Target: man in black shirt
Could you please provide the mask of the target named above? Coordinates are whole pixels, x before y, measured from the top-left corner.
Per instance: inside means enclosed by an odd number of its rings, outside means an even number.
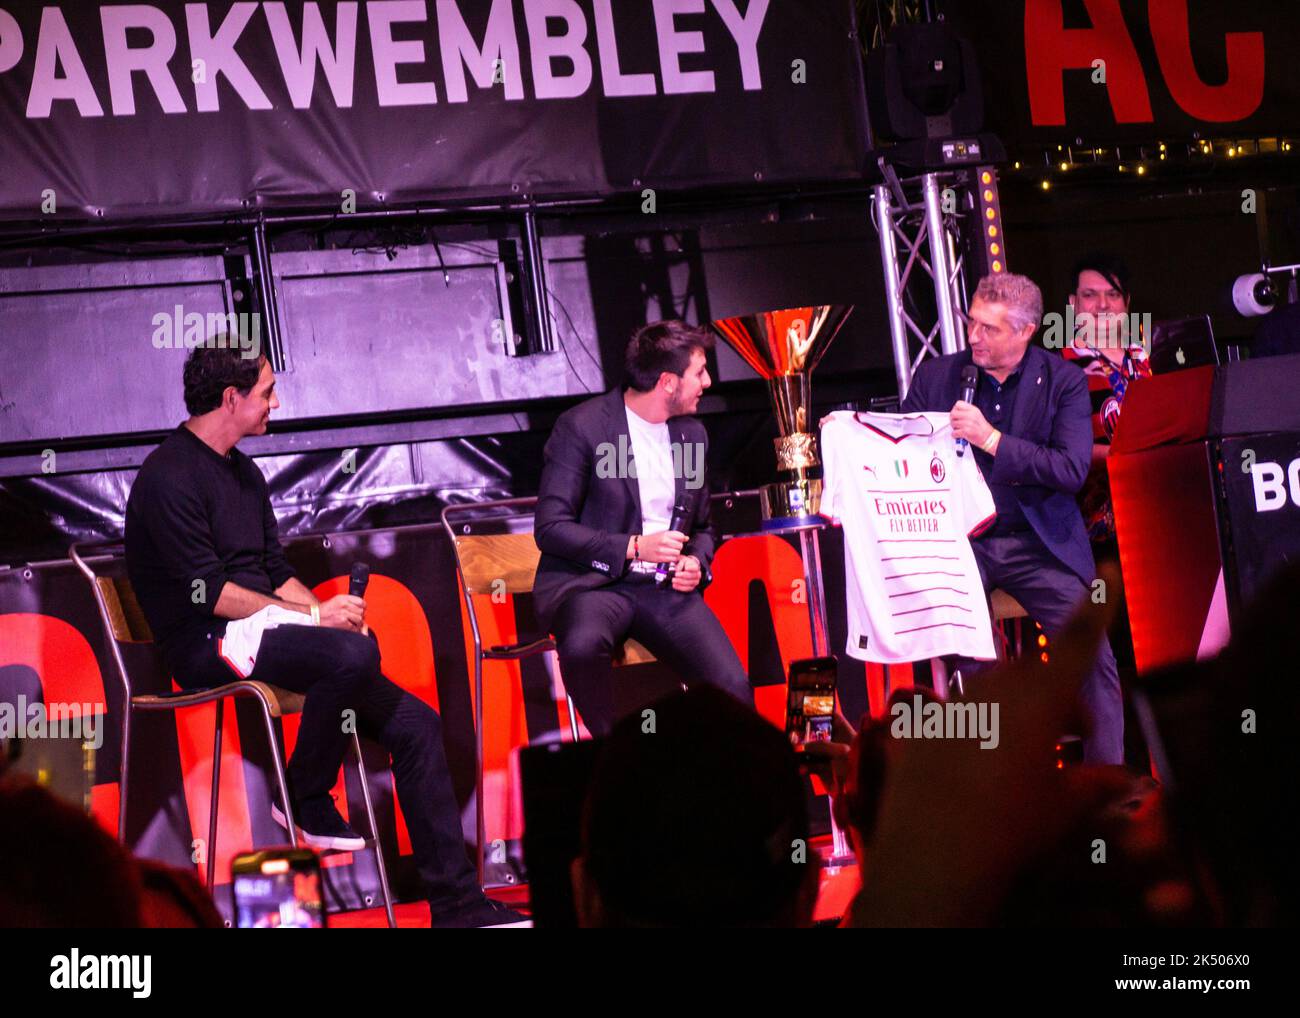
[[[185,402],[191,416],[146,459],[132,487],[126,513],[126,557],[130,579],[169,669],[183,688],[211,687],[246,677],[306,694],[298,740],[287,770],[298,825],[306,842],[320,848],[359,850],[365,844],[337,812],[330,794],[348,745],[344,711],[354,711],[359,729],[392,752],[395,783],[435,925],[483,926],[522,919],[485,898],[464,850],[458,811],[442,746],[440,719],[434,710],[381,675],[379,647],[365,625],[365,601],[343,594],[321,603],[295,575],[282,553],[266,481],[252,460],[234,447],[243,437],[265,433],[271,410],[278,408],[274,376],[266,358],[248,359],[239,348],[212,341],[191,351],[184,368]],[[246,672],[221,647],[238,641]],[[277,803],[272,813],[283,827],[286,818]]]

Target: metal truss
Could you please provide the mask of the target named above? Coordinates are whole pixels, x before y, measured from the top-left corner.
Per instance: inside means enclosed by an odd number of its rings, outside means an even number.
[[[925,173],[919,176],[899,178],[892,166],[880,161],[884,182],[873,187],[873,221],[878,234],[884,275],[887,308],[900,399],[905,397],[916,369],[927,358],[953,353],[966,348],[965,315],[967,307],[962,225],[977,205],[971,186],[974,176],[967,170]]]

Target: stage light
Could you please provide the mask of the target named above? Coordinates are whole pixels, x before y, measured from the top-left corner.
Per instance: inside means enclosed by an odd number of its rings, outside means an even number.
[[[1040,658],[1043,663],[1047,663],[1049,661],[1049,657],[1048,653],[1044,652],[1040,656]]]
[[[1013,165],[1014,169],[1018,170],[1021,168],[1021,164],[1019,161],[1015,161]]]
[[[1046,647],[1047,643],[1047,638],[1045,634],[1040,634],[1037,638],[1038,646],[1042,647]]]
[[[1061,162],[1059,165],[1060,172],[1066,172],[1069,168],[1069,164],[1065,162]]]
[[[1231,158],[1235,157],[1236,153],[1236,148],[1230,146],[1227,151],[1227,155]]]
[[[1043,179],[1040,183],[1041,189],[1045,191],[1050,189],[1051,184],[1048,179]]]
[[[1139,165],[1136,169],[1137,175],[1144,175],[1146,171],[1146,167],[1143,165]]]
[[[1127,170],[1126,169],[1125,165],[1121,163],[1118,167],[1119,172],[1124,172]]]
[[[1166,145],[1162,141],[1159,145],[1159,150],[1163,152],[1164,151],[1166,150]]]
[[[981,185],[975,194],[982,209],[982,218],[985,223],[985,235],[983,239],[982,264],[992,272],[1002,272],[1005,267],[1005,257],[999,245],[992,242],[1000,233],[1001,216],[1000,201],[996,172],[993,167],[980,167],[975,174]],[[972,243],[973,254],[980,250]],[[976,239],[971,235],[972,242]]]

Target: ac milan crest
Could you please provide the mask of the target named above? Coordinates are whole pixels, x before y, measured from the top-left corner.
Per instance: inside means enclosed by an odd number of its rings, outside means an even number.
[[[937,454],[932,457],[930,464],[930,474],[933,481],[938,484],[943,482],[946,475],[944,466],[942,461]]]

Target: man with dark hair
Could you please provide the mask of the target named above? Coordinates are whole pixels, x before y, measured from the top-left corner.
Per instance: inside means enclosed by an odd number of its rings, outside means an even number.
[[[377,641],[365,626],[365,600],[344,593],[321,603],[289,567],[280,545],[266,480],[251,459],[234,447],[242,438],[266,432],[270,412],[280,406],[269,361],[242,358],[238,349],[211,341],[192,350],[184,367],[185,401],[191,416],[146,458],[132,487],[126,513],[126,555],[129,577],[168,667],[182,688],[214,687],[246,677],[305,694],[298,739],[287,768],[296,821],[306,842],[321,849],[360,850],[365,843],[338,813],[330,796],[347,748],[345,713],[354,711],[359,729],[391,751],[397,792],[435,925],[484,926],[523,918],[486,900],[466,855],[436,711],[383,676]],[[286,827],[282,804],[275,803],[273,817]]]
[[[1093,442],[1086,379],[1077,367],[1031,343],[1043,315],[1042,291],[1026,276],[999,272],[980,279],[967,314],[969,349],[921,363],[902,404],[902,413],[950,411],[954,436],[965,439],[993,494],[997,512],[996,524],[971,543],[986,591],[999,587],[1015,598],[1054,640],[1060,634],[1079,600],[1095,593],[1096,567],[1076,497],[1087,475]],[[1084,739],[1085,759],[1091,763],[1123,763],[1123,703],[1114,654],[1104,638],[1081,696],[1091,726]],[[973,364],[978,370],[974,403],[961,399],[963,370]],[[965,663],[967,673],[978,665]]]
[[[555,634],[565,684],[591,733],[607,734],[614,720],[612,657],[627,636],[637,639],[688,683],[696,680],[716,685],[749,704],[754,699],[748,678],[720,624],[699,593],[709,581],[714,542],[709,523],[709,494],[703,473],[708,439],[703,426],[690,416],[710,381],[705,364],[713,335],[677,320],[646,325],[631,337],[626,354],[627,387],[589,400],[561,414],[547,443],[535,522],[535,539],[542,553],[533,590],[539,622]],[[689,504],[688,522],[682,531],[670,528],[675,506]]]
[[[1118,256],[1104,252],[1093,252],[1082,257],[1072,267],[1071,274],[1069,304],[1080,314],[1095,315],[1122,314],[1127,312],[1130,298],[1130,274],[1127,264]]]
[[[647,735],[640,716],[628,716],[617,725],[602,752],[585,802],[581,856],[570,866],[580,927],[809,927],[819,886],[819,859],[810,849],[806,791],[794,753],[779,729],[718,690],[702,687],[654,702],[654,732]]]

